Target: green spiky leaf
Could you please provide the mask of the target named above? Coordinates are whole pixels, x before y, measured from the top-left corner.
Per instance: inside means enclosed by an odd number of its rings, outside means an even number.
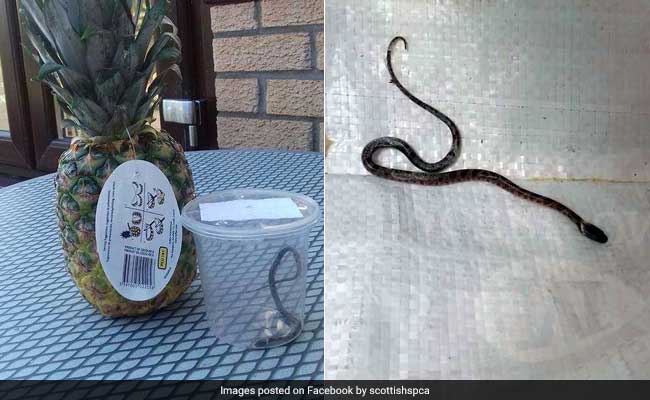
[[[41,66],[38,73],[38,80],[42,80],[44,79],[49,75],[62,69],[63,67],[64,66],[54,63],[48,63],[41,65]]]
[[[32,30],[47,40],[48,44],[54,47],[55,41],[47,25],[44,13],[40,4],[35,0],[21,0],[21,10],[23,14],[28,16],[29,20],[33,23]]]
[[[69,20],[66,10],[61,3],[55,0],[49,0],[44,3],[44,18],[52,34],[55,44],[54,48],[56,48],[62,62],[70,68],[80,73],[86,72],[86,65],[84,56],[86,48],[78,32],[74,30],[72,25]]]
[[[145,58],[147,50],[155,32],[160,26],[164,18],[167,4],[166,0],[157,1],[153,6],[149,7],[144,17],[141,28],[138,32],[136,39],[136,43],[138,48],[139,58],[142,62]]]
[[[90,26],[85,26],[82,30],[80,36],[80,40],[81,38],[82,42],[86,42],[90,37],[96,33],[96,29],[94,27]]]
[[[152,114],[160,99],[164,77],[172,72],[180,77],[180,70],[177,64],[181,57],[181,43],[173,22],[165,16],[168,0],[149,1],[145,0],[18,0],[26,32],[40,66],[38,78],[50,88],[76,128],[91,136],[121,134],[125,127],[136,127],[140,129],[150,123]],[[156,78],[152,79],[155,71],[159,72]]]
[[[120,74],[119,70],[106,70],[100,77],[95,84],[95,90],[98,98],[104,109],[109,113],[114,112],[115,108],[125,89],[124,86],[124,82]]]

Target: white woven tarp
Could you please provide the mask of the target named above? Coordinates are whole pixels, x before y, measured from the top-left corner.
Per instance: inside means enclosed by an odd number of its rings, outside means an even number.
[[[326,272],[325,325],[326,378],[650,378],[650,99],[650,2],[643,0],[508,1],[504,0],[327,0],[326,5],[326,133],[333,143],[326,160]],[[396,73],[412,93],[442,110],[458,123],[463,136],[462,156],[454,168],[485,168],[504,174],[525,187],[560,200],[606,231],[611,241],[603,246],[584,238],[567,218],[552,210],[528,203],[486,183],[466,183],[444,187],[417,187],[368,176],[359,160],[362,147],[371,139],[389,134],[408,140],[427,161],[439,160],[450,148],[448,128],[405,98],[389,81],[384,61],[387,44],[398,34],[409,40],[409,52],[398,46],[395,52]],[[379,159],[386,166],[413,169],[397,152],[385,151]]]

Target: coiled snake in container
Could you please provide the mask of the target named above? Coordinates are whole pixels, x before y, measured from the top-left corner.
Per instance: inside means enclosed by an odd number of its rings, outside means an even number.
[[[433,115],[447,125],[451,132],[452,138],[451,149],[443,159],[434,163],[428,163],[419,156],[406,141],[393,137],[383,137],[370,141],[364,148],[362,154],[362,161],[365,168],[372,174],[382,178],[401,182],[435,186],[451,184],[469,181],[484,181],[498,186],[516,196],[556,210],[568,217],[578,228],[581,233],[588,238],[600,243],[606,243],[608,239],[605,233],[598,227],[586,221],[568,207],[552,199],[522,188],[503,176],[491,171],[480,169],[465,169],[442,172],[456,161],[460,153],[461,139],[458,127],[448,116],[414,96],[398,80],[393,70],[391,56],[392,49],[398,41],[403,42],[406,51],[409,47],[405,38],[399,36],[392,39],[387,50],[386,63],[391,79],[390,83],[395,84],[400,91],[413,102]],[[415,172],[384,167],[374,162],[373,157],[378,150],[387,148],[394,149],[404,154],[413,165],[425,172]]]
[[[284,344],[298,336],[302,330],[303,325],[301,320],[293,313],[286,308],[281,299],[278,289],[279,284],[296,280],[303,274],[304,266],[304,261],[297,249],[287,246],[278,252],[269,270],[268,281],[272,299],[279,315],[283,318],[283,322],[288,327],[288,331],[281,335],[268,337],[266,336],[256,340],[254,344],[254,348],[269,348]],[[292,276],[281,279],[276,279],[277,272],[283,260],[287,254],[292,255],[296,270]]]

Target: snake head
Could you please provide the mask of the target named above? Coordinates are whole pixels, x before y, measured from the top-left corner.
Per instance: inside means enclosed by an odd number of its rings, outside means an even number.
[[[607,243],[608,239],[607,235],[598,227],[590,223],[582,221],[579,226],[581,233],[588,238],[597,242],[602,243]]]

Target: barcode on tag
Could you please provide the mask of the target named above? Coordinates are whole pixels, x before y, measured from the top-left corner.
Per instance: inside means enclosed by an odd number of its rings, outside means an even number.
[[[154,259],[148,257],[138,256],[130,254],[125,254],[124,259],[122,279],[122,284],[126,286],[135,286],[145,288],[153,288],[154,284]]]

